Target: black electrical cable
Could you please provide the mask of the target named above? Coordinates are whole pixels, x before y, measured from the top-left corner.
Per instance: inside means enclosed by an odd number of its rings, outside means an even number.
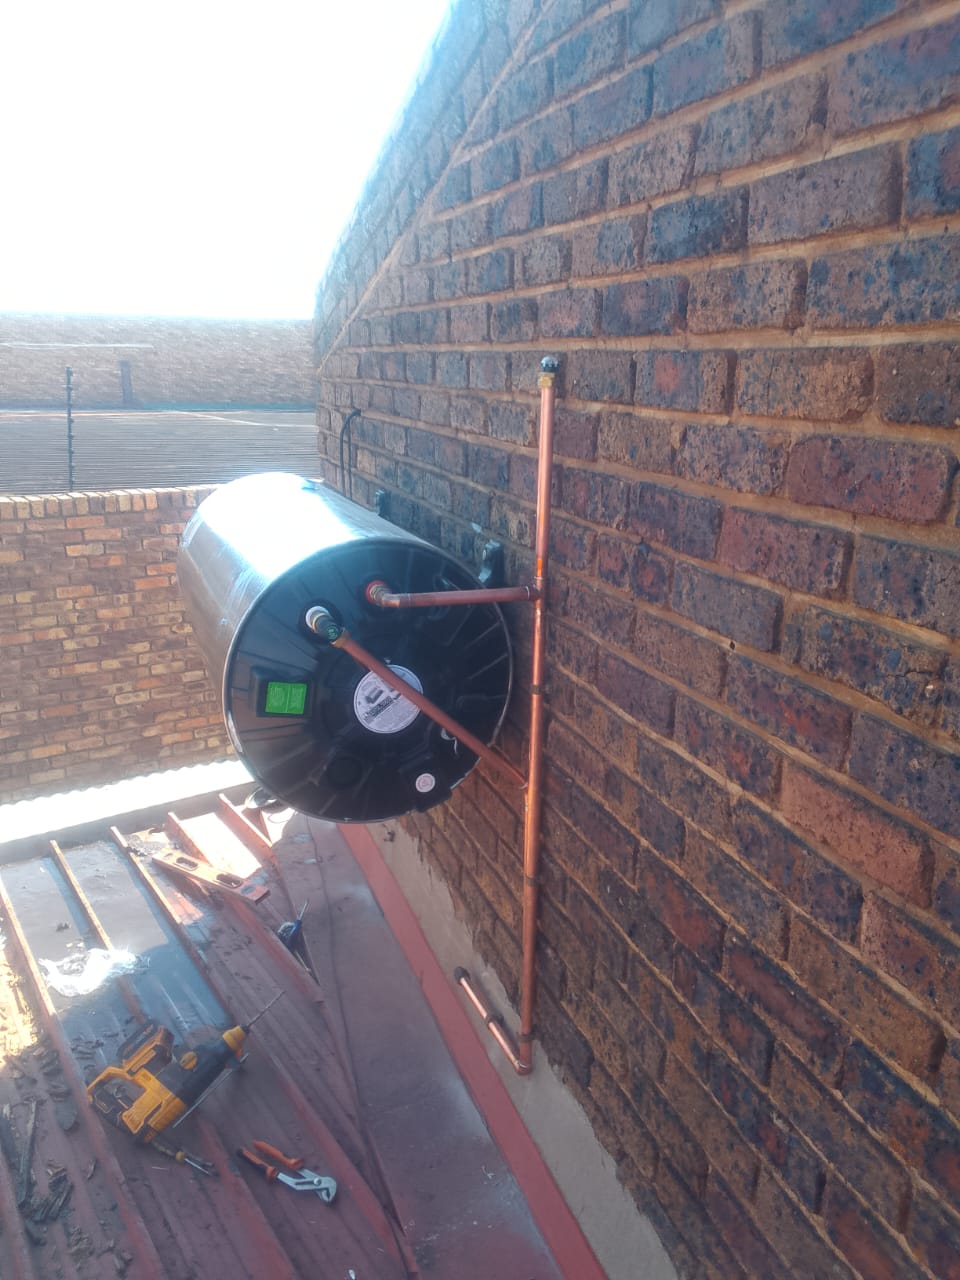
[[[339,451],[341,492],[352,500],[353,496],[352,485],[353,480],[352,473],[352,458],[351,454],[352,438],[352,421],[361,416],[359,409],[353,409],[342,424],[339,440]],[[345,450],[345,438],[349,435],[347,446],[347,458],[349,465],[345,472],[344,454]],[[347,487],[347,480],[349,480],[349,493]]]

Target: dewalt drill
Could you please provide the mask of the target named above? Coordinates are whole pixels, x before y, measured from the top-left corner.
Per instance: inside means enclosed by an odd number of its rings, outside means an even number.
[[[242,1060],[244,1042],[254,1023],[280,998],[281,992],[246,1025],[236,1025],[175,1057],[173,1033],[155,1021],[149,1021],[130,1036],[119,1048],[119,1064],[105,1068],[87,1087],[87,1096],[99,1112],[118,1128],[144,1143],[151,1143],[165,1153],[192,1164],[197,1163],[182,1152],[172,1152],[156,1141],[158,1134],[182,1120],[218,1081],[233,1059]]]

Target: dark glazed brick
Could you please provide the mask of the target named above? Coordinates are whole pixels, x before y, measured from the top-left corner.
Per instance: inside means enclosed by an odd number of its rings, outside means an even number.
[[[575,152],[573,136],[573,116],[571,108],[561,108],[540,119],[530,122],[525,128],[519,140],[520,163],[523,175],[538,174],[555,167]]]
[[[597,334],[600,312],[600,292],[594,289],[569,289],[541,294],[539,307],[541,335],[545,338],[568,337],[589,337]]]
[[[716,1175],[711,1175],[705,1195],[705,1203],[711,1218],[748,1276],[774,1276],[781,1273],[783,1265],[751,1218],[727,1187]]]
[[[554,445],[558,457],[575,458],[592,461],[596,459],[596,445],[598,425],[598,415],[574,412],[561,404],[555,408]]]
[[[573,105],[573,128],[574,144],[578,150],[616,138],[642,125],[649,116],[651,103],[651,76],[649,67],[642,67],[629,72],[612,83],[581,98]]]
[[[618,12],[602,18],[559,45],[554,53],[554,72],[555,92],[558,97],[584,87],[622,65],[624,45],[624,16]]]
[[[469,259],[467,274],[467,294],[498,292],[510,289],[513,284],[513,252],[505,249],[494,251]]]
[[[543,182],[543,210],[544,224],[549,226],[566,222],[602,211],[606,203],[608,161],[604,158],[584,166],[579,169],[561,173]]]
[[[634,547],[620,540],[600,538],[598,545],[598,557],[597,572],[601,579],[621,589],[628,588],[635,597],[655,603],[666,603],[669,596],[672,567],[672,560],[655,552],[645,544]]]
[[[627,405],[633,400],[634,370],[632,357],[627,353],[586,350],[573,352],[567,356],[565,373],[567,386],[570,393],[580,399],[595,401],[611,401]]]
[[[659,47],[668,39],[692,25],[716,16],[721,10],[720,0],[631,0],[628,16],[628,39],[627,54],[629,58],[634,58]]]
[[[790,0],[775,0],[763,10],[763,67],[771,67],[828,47],[868,28],[898,10],[897,0],[842,0],[828,10],[816,6],[806,7],[798,6]]]
[[[877,894],[871,894],[865,903],[862,928],[864,957],[903,986],[940,1017],[953,1025],[957,1024],[960,1007],[960,946],[926,920]]]
[[[960,1220],[948,1205],[944,1205],[923,1189],[918,1189],[914,1196],[906,1234],[910,1247],[935,1275],[954,1280],[960,1273]]]
[[[606,220],[602,223],[578,229],[573,235],[572,258],[572,271],[575,276],[589,276],[609,274],[638,267],[641,262],[646,230],[646,215],[638,215],[627,218]]]
[[[448,171],[438,189],[435,199],[435,207],[438,212],[446,210],[467,202],[471,198],[470,177],[470,163],[464,163]]]
[[[874,248],[851,250],[815,259],[810,267],[807,297],[807,315],[812,328],[879,328],[954,320],[960,317],[960,296],[956,283],[960,270],[960,236],[947,234],[926,239],[916,238]]]
[[[611,870],[601,865],[596,897],[600,907],[651,965],[662,973],[671,973],[675,941],[669,931],[651,911],[645,897],[629,885]]]
[[[805,240],[824,233],[874,228],[894,222],[899,214],[901,183],[899,151],[896,145],[887,145],[797,168],[758,180],[750,189],[749,240],[750,244],[772,244],[780,241]]]
[[[450,308],[450,341],[457,343],[481,342],[489,340],[489,306],[485,303],[475,303]]]
[[[630,509],[629,530],[642,538],[669,546],[673,549],[699,558],[708,559],[713,557],[720,525],[720,506],[712,500],[646,482],[637,483]]]
[[[515,73],[506,81],[496,98],[498,126],[500,131],[505,132],[524,119],[543,110],[553,98],[552,62],[548,57],[525,63],[521,71]]]
[[[635,403],[646,406],[706,413],[726,413],[730,404],[733,357],[731,353],[721,351],[647,350],[636,355],[636,384]]]
[[[640,889],[645,892],[650,909],[666,926],[672,935],[693,953],[708,968],[718,969],[721,960],[725,925],[718,913],[682,878],[665,863],[653,855],[641,853],[638,862],[638,879]]]
[[[763,877],[790,901],[796,903],[843,941],[852,941],[856,935],[861,912],[862,892],[859,882],[840,867],[827,860],[810,844],[802,840],[780,822],[745,799],[736,806],[734,814],[735,833],[742,856]]]
[[[726,915],[733,919],[770,955],[778,959],[784,956],[787,933],[787,914],[785,904],[719,845],[695,831],[690,831],[683,859],[683,872],[701,892]],[[716,1022],[724,1032],[724,1039],[736,1051],[738,1058],[760,1082],[765,1082],[773,1043],[732,994],[711,987],[710,1005],[717,1009]],[[694,705],[682,698],[681,707]]]
[[[458,297],[466,292],[466,262],[462,260],[454,262],[448,262],[432,268],[432,280],[434,297],[436,301],[443,301]]]
[[[752,12],[738,14],[730,20],[661,54],[653,66],[653,115],[664,115],[697,101],[701,101],[750,80],[758,69],[759,38],[758,15]]]
[[[779,782],[781,762],[778,752],[759,737],[723,715],[682,697],[677,705],[674,735],[678,743],[686,747],[695,758],[729,778],[744,790],[770,800],[776,793]]]
[[[561,282],[569,276],[571,255],[570,241],[560,236],[543,236],[521,246],[517,252],[520,281],[524,286],[541,285]]]
[[[474,195],[479,196],[501,188],[518,179],[520,175],[520,167],[516,141],[512,139],[506,139],[495,143],[477,156],[471,163],[471,179]]]
[[[960,427],[960,345],[956,342],[903,345],[881,348],[876,355],[877,377],[877,408],[886,421],[946,427]]]
[[[529,341],[535,339],[539,332],[538,307],[535,299],[525,299],[495,304],[491,308],[490,321],[491,338],[496,342]]]
[[[956,455],[944,448],[856,436],[813,436],[796,443],[791,453],[786,480],[786,495],[796,502],[836,508],[864,515],[878,516],[909,523],[931,523],[941,518],[951,498],[952,481],[957,467]]]
[[[767,495],[779,492],[787,466],[789,439],[786,435],[727,426],[691,424],[685,428],[683,439],[676,458],[677,474],[683,477],[744,492]]]
[[[858,542],[852,589],[854,601],[866,608],[938,631],[947,636],[960,635],[960,557],[938,547],[930,547],[889,539],[862,537]]]
[[[782,261],[707,271],[691,279],[686,321],[691,332],[710,333],[732,328],[775,328],[792,330],[802,325],[806,280],[806,265],[801,262]]]
[[[690,197],[684,200],[658,207],[651,216],[645,253],[650,262],[664,262],[691,257],[705,257],[742,248],[747,244],[747,190],[742,188],[716,194]]]
[[[894,711],[924,724],[932,724],[936,715],[944,654],[941,650],[907,641],[901,634],[883,629],[875,624],[815,606],[809,606],[792,616],[785,630],[782,654],[786,660],[808,671],[835,681],[885,703]]]
[[[660,796],[668,797],[672,808],[706,831],[713,833],[719,838],[726,838],[731,832],[729,789],[718,783],[698,766],[676,752],[654,742],[639,734],[636,743],[637,775],[644,780],[644,784]]]
[[[465,212],[449,220],[450,243],[452,253],[468,251],[486,243],[490,237],[489,231],[490,209],[489,205],[482,205]]]
[[[743,413],[756,415],[829,421],[849,421],[862,416],[871,405],[873,393],[873,368],[871,356],[867,351],[833,348],[811,349],[771,349],[740,353],[738,358],[736,380],[736,405]]]
[[[542,225],[542,189],[539,183],[526,183],[518,190],[505,195],[492,206],[490,221],[491,237],[495,239],[519,233],[523,234]]]
[[[489,421],[489,434],[493,437],[510,441],[515,444],[528,445],[534,441],[534,432],[530,409],[522,405],[499,402],[491,402],[488,407]]]
[[[691,176],[698,130],[696,126],[669,128],[631,149],[615,153],[610,160],[609,196],[611,206],[616,207],[643,201],[679,190],[687,184]]]
[[[822,134],[825,112],[825,85],[818,75],[809,75],[724,106],[709,115],[703,124],[697,146],[695,172],[697,176],[725,171],[803,149]]]
[[[506,390],[510,383],[510,357],[497,352],[471,353],[468,363],[470,387],[481,390]]]
[[[822,596],[839,596],[843,590],[851,547],[851,539],[849,533],[826,526],[803,523],[749,510],[727,509],[724,514],[723,526],[717,550],[717,560],[732,569],[766,578],[784,586]]]
[[[651,279],[611,285],[603,291],[601,332],[616,336],[640,336],[654,334],[662,335],[684,330],[688,282],[682,277],[660,277]]]
[[[659,732],[668,733],[672,727],[673,719],[674,692],[670,687],[642,670],[608,652],[602,652],[599,657],[597,676],[597,691],[633,718],[647,724]]]
[[[801,1277],[816,1277],[823,1280],[855,1280],[854,1274],[826,1242],[818,1227],[785,1192],[771,1174],[761,1167],[755,1195],[756,1214],[766,1224],[769,1237],[775,1244],[776,1251],[780,1257],[786,1260],[783,1274]]]
[[[824,1201],[823,1215],[826,1231],[837,1247],[862,1275],[893,1280],[923,1280],[927,1273],[916,1266],[890,1230],[869,1211],[865,1211],[855,1196],[840,1182],[832,1179]]]
[[[647,665],[707,696],[718,697],[723,684],[725,665],[724,651],[719,645],[667,620],[656,614],[642,612],[638,615],[636,630],[631,648],[634,655]]]
[[[960,210],[960,127],[945,132],[925,135],[912,141],[908,150],[905,212],[908,218],[953,213]]]
[[[960,836],[960,754],[948,751],[875,718],[859,714],[854,725],[848,770],[852,776],[899,808],[905,809],[933,827],[949,835]]]
[[[923,114],[953,101],[960,87],[960,17],[864,48],[846,55],[832,77],[829,96],[828,126],[837,137],[874,125]]]
[[[622,529],[627,524],[630,489],[628,482],[615,476],[565,467],[561,471],[561,507],[570,514],[588,519],[607,528]]]

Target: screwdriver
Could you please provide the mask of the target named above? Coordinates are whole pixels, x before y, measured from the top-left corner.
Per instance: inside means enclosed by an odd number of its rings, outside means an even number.
[[[301,908],[295,920],[282,923],[276,931],[278,937],[291,952],[296,950],[302,930],[302,920],[308,905],[308,899]]]

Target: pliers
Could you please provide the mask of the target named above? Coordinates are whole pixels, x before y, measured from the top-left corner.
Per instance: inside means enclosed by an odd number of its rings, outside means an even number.
[[[237,1149],[237,1155],[262,1171],[268,1181],[277,1181],[294,1190],[314,1192],[326,1204],[332,1204],[337,1192],[337,1183],[333,1178],[316,1174],[303,1167],[303,1159],[287,1157],[276,1148],[262,1141],[253,1141],[251,1146]]]

